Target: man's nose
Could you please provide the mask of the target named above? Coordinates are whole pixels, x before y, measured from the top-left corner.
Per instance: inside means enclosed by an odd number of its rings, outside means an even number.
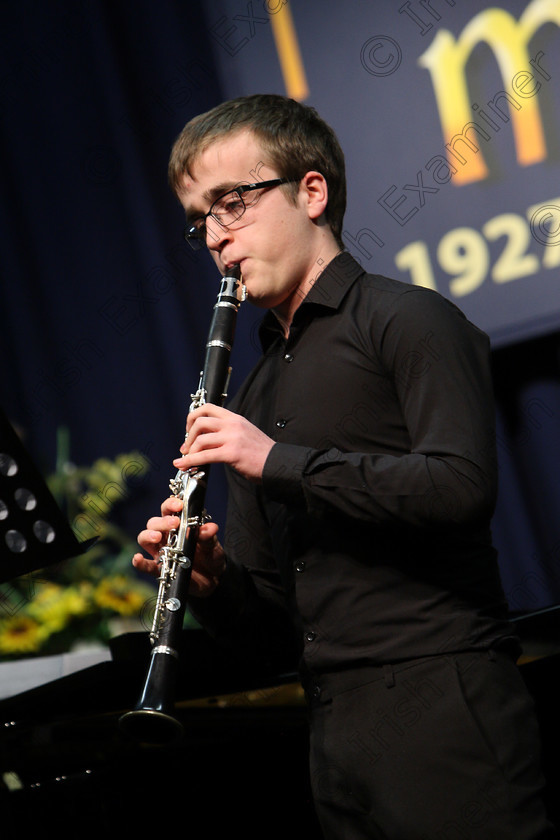
[[[206,221],[206,243],[209,250],[220,250],[226,240],[230,238],[230,234],[229,230],[221,226],[213,217],[209,217]]]

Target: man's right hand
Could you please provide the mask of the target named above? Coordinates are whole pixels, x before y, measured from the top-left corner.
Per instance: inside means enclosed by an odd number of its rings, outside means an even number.
[[[218,526],[214,523],[208,522],[200,526],[190,582],[189,594],[195,597],[207,597],[213,593],[225,568],[226,562],[225,553],[217,538]],[[150,557],[146,557],[141,553],[136,553],[132,559],[133,566],[138,570],[158,577],[160,572],[159,551],[167,544],[168,532],[179,527],[182,501],[173,495],[165,500],[161,508],[161,516],[149,518],[145,529],[138,536],[138,544]]]

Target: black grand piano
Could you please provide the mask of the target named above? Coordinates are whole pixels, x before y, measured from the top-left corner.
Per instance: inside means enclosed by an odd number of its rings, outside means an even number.
[[[248,838],[291,837],[296,819],[308,838],[320,838],[310,801],[307,767],[306,711],[295,675],[260,676],[216,649],[201,630],[186,630],[185,647],[188,653],[179,674],[175,714],[185,730],[179,742],[153,746],[127,736],[118,725],[121,713],[134,707],[145,676],[149,654],[147,633],[133,633],[114,639],[107,659],[0,700],[0,812],[3,837],[16,837],[22,829],[50,830],[57,838],[74,838],[87,826],[94,834],[129,837],[175,828],[186,835],[222,838],[232,832]],[[0,665],[0,685],[9,678],[10,664]],[[29,661],[29,675],[33,673],[33,660]]]

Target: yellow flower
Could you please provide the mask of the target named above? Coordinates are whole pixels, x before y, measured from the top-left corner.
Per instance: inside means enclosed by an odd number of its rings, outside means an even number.
[[[46,626],[40,624],[31,617],[24,615],[17,615],[0,622],[0,652],[4,654],[18,654],[33,653],[39,650],[45,640],[51,634]]]
[[[66,587],[53,583],[41,584],[28,608],[28,613],[37,621],[47,626],[51,632],[55,632],[65,627],[74,617],[84,615],[91,611],[92,605],[92,585],[86,582],[73,586]]]
[[[122,574],[104,579],[97,587],[94,593],[94,600],[100,607],[111,610],[121,615],[129,616],[138,614],[149,597],[154,596],[151,588],[138,585]]]
[[[103,486],[108,481],[113,482],[118,484],[122,484],[122,476],[121,471],[116,463],[114,463],[107,458],[100,458],[94,462],[90,476],[90,480],[93,486]]]

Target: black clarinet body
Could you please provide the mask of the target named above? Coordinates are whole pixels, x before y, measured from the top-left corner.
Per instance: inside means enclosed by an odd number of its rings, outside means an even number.
[[[122,729],[137,739],[150,743],[164,743],[177,739],[182,733],[182,725],[173,715],[180,646],[193,560],[200,527],[206,518],[205,501],[209,467],[205,466],[178,472],[170,483],[171,493],[183,502],[179,527],[169,533],[167,543],[160,551],[161,570],[156,604],[150,638],[152,646],[149,666],[141,696],[136,708],[123,714],[118,721]],[[222,279],[208,335],[204,364],[196,394],[191,395],[189,412],[206,403],[220,405],[225,401],[230,372],[230,355],[234,339],[237,313],[245,295],[238,266],[234,266]]]

